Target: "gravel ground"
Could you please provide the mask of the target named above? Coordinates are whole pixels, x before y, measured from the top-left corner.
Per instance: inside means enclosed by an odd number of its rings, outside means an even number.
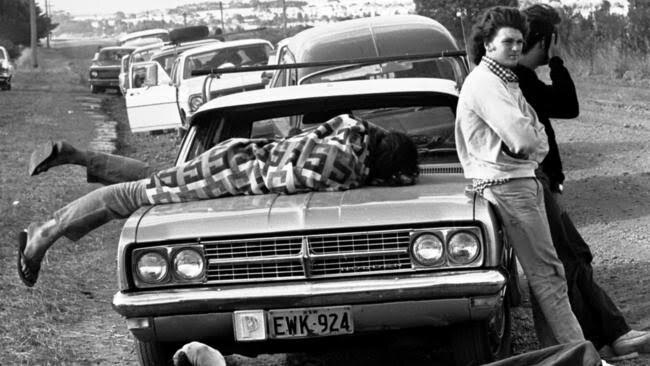
[[[0,341],[4,352],[0,353],[0,365],[31,364],[60,364],[127,365],[136,362],[131,340],[123,320],[111,309],[110,302],[114,291],[115,247],[122,222],[110,223],[77,243],[61,239],[48,256],[38,285],[33,290],[23,287],[15,272],[15,234],[31,221],[41,219],[70,200],[97,187],[86,183],[84,171],[77,167],[58,168],[41,176],[30,178],[26,175],[29,154],[37,143],[52,139],[64,139],[86,148],[98,135],[79,99],[90,96],[85,78],[94,47],[43,51],[39,70],[19,68],[12,92],[0,92],[0,156],[1,162],[0,233],[6,242],[0,248]],[[650,111],[647,106],[650,95],[648,84],[630,85],[604,80],[577,80],[583,113],[576,120],[558,121],[555,125],[567,172],[565,204],[595,254],[594,266],[596,278],[618,304],[631,325],[637,329],[650,329],[650,250],[648,246],[650,234]],[[102,95],[101,110],[118,123],[119,139],[117,146],[119,153],[147,161],[159,167],[172,164],[179,139],[175,133],[131,135],[124,127],[126,120],[123,98],[113,94]],[[444,360],[434,360],[403,353],[358,350],[355,354],[295,355],[264,355],[251,359],[238,356],[229,356],[229,363],[235,365],[264,365],[415,364],[444,365]],[[514,346],[517,353],[536,348],[529,307],[525,306],[514,311]],[[645,355],[637,359],[616,363],[625,366],[650,365],[650,357]]]

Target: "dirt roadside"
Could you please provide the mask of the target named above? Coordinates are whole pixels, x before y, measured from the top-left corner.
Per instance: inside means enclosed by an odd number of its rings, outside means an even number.
[[[33,289],[27,289],[20,283],[15,270],[15,242],[17,232],[30,221],[41,219],[74,198],[97,187],[86,183],[84,171],[77,167],[58,168],[41,176],[29,178],[26,173],[29,154],[36,144],[51,139],[65,139],[79,146],[86,146],[97,134],[78,98],[91,96],[85,83],[90,49],[42,50],[39,70],[19,69],[11,92],[0,92],[0,158],[2,162],[0,200],[0,233],[6,242],[0,248],[0,341],[3,351],[0,355],[0,365],[37,364],[61,364],[126,365],[136,363],[131,340],[123,320],[109,306],[114,292],[115,245],[122,222],[111,223],[76,243],[62,239],[49,254],[38,285]],[[567,172],[565,205],[595,253],[595,276],[619,306],[631,325],[637,329],[650,329],[650,148],[650,111],[644,106],[650,98],[650,90],[644,85],[632,86],[600,81],[578,80],[583,113],[578,119],[555,123]],[[172,163],[177,140],[175,135],[130,135],[122,130],[120,152],[162,166]],[[273,355],[249,359],[230,357],[229,362],[240,365],[335,364],[341,360],[331,355],[316,359],[304,356]],[[536,347],[529,308],[523,307],[515,313],[515,351],[522,352]],[[112,94],[104,96],[103,106],[112,119],[126,121],[122,98]],[[638,359],[616,363],[625,366],[650,365],[650,357],[643,356]],[[358,355],[357,363],[381,363],[382,356]]]

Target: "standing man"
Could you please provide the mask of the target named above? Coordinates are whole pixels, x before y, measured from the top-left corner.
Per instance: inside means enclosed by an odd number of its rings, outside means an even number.
[[[526,101],[518,85],[518,79],[512,70],[518,64],[527,31],[527,23],[524,16],[518,9],[510,7],[494,7],[486,10],[474,26],[470,40],[470,50],[472,61],[477,65],[465,81],[459,97],[456,121],[456,142],[459,158],[467,178],[473,178],[473,189],[492,203],[503,220],[506,235],[511,243],[529,281],[531,288],[551,331],[555,343],[570,343],[585,340],[577,319],[571,310],[568,298],[564,269],[554,249],[544,206],[542,185],[535,177],[535,170],[548,152],[547,136],[533,109]]]
[[[561,19],[557,11],[549,5],[537,4],[523,10],[529,25],[529,31],[518,66],[514,70],[525,98],[535,110],[548,136],[549,153],[542,162],[538,175],[544,186],[545,206],[553,240],[558,256],[565,268],[570,303],[586,337],[599,349],[604,357],[611,358],[628,356],[634,352],[650,352],[650,333],[633,330],[629,327],[620,311],[609,296],[593,279],[592,255],[589,247],[575,227],[567,213],[563,211],[559,202],[564,176],[558,147],[550,118],[576,118],[579,113],[579,106],[575,87],[568,70],[564,67],[562,58],[558,57],[556,43],[557,31],[556,26],[560,23]],[[535,69],[546,64],[550,67],[551,84],[547,85],[538,78]],[[550,342],[548,329],[535,328],[542,345],[548,346]],[[534,303],[533,308],[533,316],[540,317],[540,313]],[[537,326],[545,323],[536,321]]]

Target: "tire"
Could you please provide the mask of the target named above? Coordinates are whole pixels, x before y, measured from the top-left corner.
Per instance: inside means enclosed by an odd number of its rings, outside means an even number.
[[[90,88],[91,93],[95,94],[99,93],[99,88],[94,85],[91,85]]]
[[[143,366],[170,366],[174,364],[172,359],[175,352],[180,346],[171,343],[151,342],[144,342],[134,339],[137,358],[140,365]]]
[[[454,327],[451,333],[451,337],[454,359],[457,366],[481,365],[499,359],[509,356],[511,352],[511,323],[510,304],[506,295],[501,310],[490,319],[485,321],[477,321],[465,323]]]

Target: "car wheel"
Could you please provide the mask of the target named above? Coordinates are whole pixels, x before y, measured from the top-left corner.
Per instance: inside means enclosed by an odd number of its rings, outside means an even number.
[[[479,365],[506,357],[511,354],[511,324],[510,303],[507,298],[503,300],[502,306],[490,320],[470,322],[457,326],[452,329],[451,336],[454,358],[457,366]]]
[[[144,342],[134,339],[137,357],[140,365],[143,366],[158,366],[173,365],[173,359],[174,352],[182,346],[172,343],[152,342]]]
[[[98,93],[99,93],[99,88],[94,85],[91,85],[90,88],[91,93],[95,94]]]

